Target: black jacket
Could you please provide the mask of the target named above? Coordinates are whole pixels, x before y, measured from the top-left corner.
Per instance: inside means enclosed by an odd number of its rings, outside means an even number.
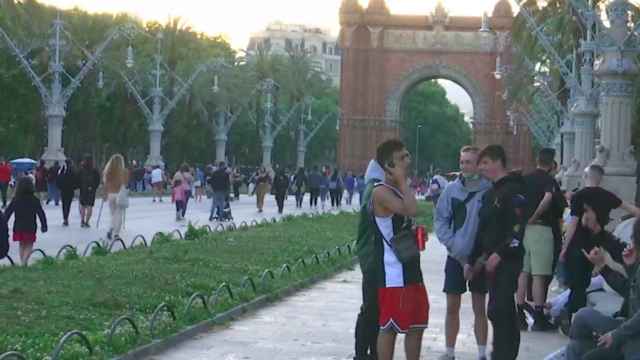
[[[69,194],[74,192],[79,186],[79,180],[77,174],[74,169],[65,168],[63,172],[59,173],[56,180],[57,185],[61,192]]]
[[[280,194],[285,194],[287,191],[289,187],[289,177],[284,173],[280,173],[275,176],[274,182],[273,184],[275,193]]]
[[[485,260],[495,252],[505,261],[512,260],[521,261],[523,254],[523,240],[526,223],[526,203],[524,183],[522,175],[508,175],[495,183],[483,196],[481,208],[479,212],[479,225],[476,242],[468,263],[473,264],[480,259]]]
[[[99,172],[94,168],[89,169],[84,167],[80,169],[78,174],[79,186],[81,193],[95,193],[101,181]]]
[[[0,210],[0,259],[1,259],[7,256],[9,249],[9,239],[8,226],[7,221],[3,213]]]
[[[14,198],[6,209],[5,218],[7,222],[15,212],[15,219],[13,227],[14,232],[18,231],[34,233],[37,231],[36,216],[39,218],[43,232],[47,232],[47,223],[46,216],[43,210],[40,202],[34,195],[28,198],[18,199]]]
[[[209,179],[209,183],[211,187],[214,192],[228,192],[230,187],[230,180],[229,175],[226,171],[226,169],[219,169],[214,172]]]

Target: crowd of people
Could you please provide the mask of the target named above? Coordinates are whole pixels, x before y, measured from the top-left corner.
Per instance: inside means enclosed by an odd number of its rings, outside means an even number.
[[[449,254],[445,262],[443,291],[446,295],[445,332],[446,351],[440,360],[455,360],[455,347],[461,324],[460,311],[462,294],[470,291],[474,316],[474,331],[478,348],[478,359],[510,360],[519,358],[521,331],[556,331],[560,326],[569,337],[568,346],[561,352],[566,359],[640,359],[640,260],[636,250],[640,244],[640,223],[635,224],[631,244],[623,243],[606,230],[613,210],[621,209],[636,217],[640,216],[640,210],[600,186],[605,174],[602,167],[594,164],[585,169],[583,188],[564,192],[554,177],[558,169],[554,149],[542,149],[537,156],[537,169],[527,174],[509,171],[506,153],[500,145],[490,145],[483,149],[467,146],[460,151],[460,172],[451,183],[432,178],[427,187],[435,204],[434,222],[436,235]],[[416,213],[416,190],[407,184],[410,156],[401,141],[391,140],[380,145],[368,167],[357,242],[357,252],[363,277],[362,292],[363,301],[355,329],[355,359],[393,359],[396,334],[405,334],[406,359],[420,359],[422,333],[429,320],[429,302],[423,282],[416,237],[410,229]],[[623,309],[612,317],[587,307],[587,290],[597,274],[625,299]],[[547,299],[554,276],[567,286],[566,294],[553,301]],[[492,354],[487,353],[489,321],[493,329]]]

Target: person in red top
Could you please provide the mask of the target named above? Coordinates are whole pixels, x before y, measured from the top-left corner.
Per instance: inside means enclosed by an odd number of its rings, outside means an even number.
[[[6,208],[7,202],[7,191],[9,184],[11,180],[11,173],[12,171],[11,166],[4,158],[0,158],[0,190],[2,198],[2,209]]]

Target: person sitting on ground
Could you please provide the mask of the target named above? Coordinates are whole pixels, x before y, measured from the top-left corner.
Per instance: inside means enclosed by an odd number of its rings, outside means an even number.
[[[612,317],[604,315],[592,308],[585,307],[578,311],[575,316],[569,334],[571,340],[565,351],[565,355],[568,360],[586,359],[591,360],[637,360],[640,353],[640,258],[637,251],[640,247],[640,221],[636,221],[633,228],[632,243],[618,253],[626,244],[614,238],[612,234],[604,230],[597,219],[597,215],[591,207],[587,207],[583,215],[581,223],[592,236],[606,238],[604,241],[615,245],[611,247],[612,251],[609,255],[616,260],[620,260],[626,265],[626,269],[618,269],[608,261],[606,251],[598,247],[594,248],[588,253],[583,249],[583,256],[594,265],[610,286],[625,299],[622,309]]]
[[[570,327],[571,315],[586,306],[586,289],[590,282],[593,265],[583,256],[583,249],[588,253],[595,247],[607,245],[593,242],[598,239],[590,237],[587,230],[579,221],[584,213],[586,204],[592,207],[596,215],[598,223],[604,228],[609,224],[611,211],[620,208],[636,216],[640,216],[640,209],[624,202],[616,195],[600,187],[605,173],[603,168],[598,165],[591,165],[585,171],[585,187],[574,194],[571,198],[571,217],[568,225],[564,243],[560,256],[560,261],[565,261],[568,280],[571,290],[570,298],[562,318],[562,325],[565,329]]]
[[[35,190],[33,181],[28,177],[23,177],[18,180],[15,196],[8,206],[5,213],[5,220],[8,222],[11,216],[15,214],[15,220],[13,226],[13,241],[20,243],[20,255],[21,263],[25,264],[36,240],[37,226],[36,215],[40,221],[42,233],[46,233],[48,229],[46,216],[42,208],[40,200],[35,195]]]

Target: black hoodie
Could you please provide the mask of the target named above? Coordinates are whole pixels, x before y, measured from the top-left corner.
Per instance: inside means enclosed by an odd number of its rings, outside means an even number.
[[[521,262],[523,254],[523,238],[527,221],[526,212],[525,183],[522,176],[518,174],[510,174],[499,180],[483,195],[481,208],[479,212],[479,227],[475,244],[469,263],[473,265],[479,259],[486,260],[492,253],[497,253],[503,261],[513,260]]]

